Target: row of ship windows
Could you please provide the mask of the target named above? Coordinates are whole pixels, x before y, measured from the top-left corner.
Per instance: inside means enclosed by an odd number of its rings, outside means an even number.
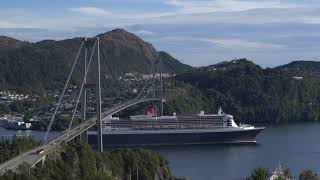
[[[164,123],[160,123],[158,124],[103,124],[106,126],[151,126],[166,125],[176,126],[179,125],[223,125],[223,123],[192,123],[194,124],[186,123],[180,123],[168,124]],[[227,123],[227,125],[231,125],[231,123]]]
[[[117,126],[112,126],[110,127],[112,128],[159,128],[170,127],[174,128],[178,127],[179,128],[190,127],[194,128],[195,127],[216,127],[223,126],[223,124],[212,125],[206,124],[201,124],[197,125],[160,125],[156,126],[150,125],[142,125],[138,126],[140,125],[134,126],[127,125]],[[111,126],[103,126],[104,127],[109,127]]]
[[[142,123],[144,124],[153,123],[155,124],[160,123],[173,123],[171,124],[176,123],[196,123],[200,122],[209,123],[223,123],[223,121],[205,121],[200,120],[196,121],[148,121],[144,122],[130,121],[123,122],[123,121],[106,122],[102,124],[128,124],[130,123],[133,124],[135,123],[136,124]],[[230,123],[232,122],[228,121],[226,121]]]
[[[197,120],[201,120],[214,121],[218,121],[216,120],[222,121],[225,119],[223,118],[198,118],[194,119],[189,118],[185,119],[179,119],[177,120],[182,121],[186,120],[184,121]]]
[[[195,121],[138,121],[140,122],[134,121],[119,121],[105,122],[102,124],[143,124],[141,123],[146,124],[151,124],[168,123],[172,124],[179,123],[197,123],[201,122],[206,123],[223,123],[223,121],[208,121],[199,120]],[[229,120],[228,123],[231,123]]]
[[[210,128],[205,127],[192,128],[190,127],[178,128],[180,129],[173,128],[167,127],[169,128],[160,128],[162,129],[156,128],[134,128],[136,129],[128,128],[103,128],[102,130],[106,131],[109,130],[126,131],[132,130],[137,131],[137,130],[146,131],[144,130],[153,131],[161,131],[166,130],[170,131],[174,130],[172,131],[178,130],[176,131],[183,130],[191,130],[191,131],[196,129],[200,130],[204,130],[208,129]],[[211,128],[210,129],[225,128],[222,126],[219,126],[215,127],[209,127]]]
[[[205,118],[193,119],[195,118],[191,119],[191,118],[189,119],[166,119],[150,120],[111,120],[112,123],[117,122],[178,122],[176,121],[180,122],[187,121],[187,122],[194,121],[203,121],[201,120],[206,121],[223,121],[223,119],[219,118],[220,119]]]
[[[214,129],[225,128],[223,127],[214,127],[216,128],[211,128],[211,130],[207,129],[199,129],[201,128],[195,129],[187,129],[189,128],[181,129],[147,129],[147,130],[145,129],[130,131],[132,129],[112,129],[110,132],[110,129],[105,129],[108,134],[111,134],[116,133],[114,134],[122,133],[120,134],[129,133],[127,134],[136,133],[144,133],[142,134],[151,133],[167,133],[184,132],[193,132],[197,133],[202,132],[209,132]],[[88,134],[94,134],[94,132],[92,132]]]

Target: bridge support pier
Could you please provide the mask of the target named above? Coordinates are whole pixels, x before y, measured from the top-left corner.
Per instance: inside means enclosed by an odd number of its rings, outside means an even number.
[[[41,157],[36,163],[31,166],[33,168],[44,164],[46,159],[46,155],[45,155]]]
[[[84,143],[88,143],[88,140],[87,131],[85,131],[79,135],[79,138],[80,142]]]

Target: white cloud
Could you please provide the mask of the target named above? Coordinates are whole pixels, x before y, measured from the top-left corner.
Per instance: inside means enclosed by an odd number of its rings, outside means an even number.
[[[263,8],[284,8],[292,6],[292,5],[281,3],[278,1],[268,1],[270,2],[263,1],[265,2],[259,1],[249,1],[229,0],[167,0],[165,3],[169,5],[177,6],[179,14],[180,13],[186,14],[197,13],[202,12],[200,13],[219,12],[241,11],[243,11],[247,10]]]
[[[0,27],[3,28],[12,28],[17,27],[17,24],[9,21],[4,21],[0,20]]]
[[[149,36],[154,35],[154,32],[153,32],[146,30],[140,30],[133,32],[139,35],[145,36]]]
[[[201,41],[209,42],[217,45],[222,47],[229,48],[235,48],[240,49],[238,48],[245,49],[249,49],[247,50],[254,49],[283,49],[287,47],[286,45],[282,45],[269,43],[253,41],[249,41],[240,39],[201,39]]]
[[[148,18],[147,14],[145,15],[146,19],[139,19],[144,22],[142,23],[149,24],[191,24],[195,25],[202,24],[225,23],[229,24],[233,23],[240,24],[255,24],[278,23],[299,23],[316,24],[320,24],[320,15],[316,13],[317,8],[310,7],[301,9],[297,8],[282,8],[260,9],[254,9],[243,11],[221,12],[205,12],[199,11],[196,13],[178,13],[160,17]]]
[[[307,17],[301,18],[303,22],[311,24],[320,24],[320,16],[316,17]]]
[[[290,32],[275,34],[271,34],[270,37],[273,38],[279,39],[280,38],[313,38],[311,37],[315,38],[319,38],[320,36],[320,32],[313,32],[307,31],[305,32]]]
[[[153,41],[164,42],[178,45],[181,44],[181,45],[189,43],[198,43],[200,42],[209,43],[213,45],[225,48],[227,48],[235,50],[256,50],[277,49],[283,49],[287,48],[287,45],[285,45],[270,43],[259,41],[251,41],[238,38],[210,38],[196,37],[176,36],[166,36],[158,39],[154,39]]]
[[[150,19],[148,20],[155,18],[160,18],[164,17],[165,18],[169,16],[171,16],[178,15],[174,12],[162,12],[156,13],[158,12],[152,13],[148,12],[150,13],[120,13],[115,17],[118,17],[120,19],[126,19],[136,21],[143,19]]]
[[[111,14],[111,12],[104,9],[93,7],[77,7],[73,8],[69,8],[70,11],[75,12],[91,15],[106,15]]]
[[[2,22],[0,27],[34,27],[54,29],[71,29],[75,27],[86,27],[90,26],[95,27],[103,26],[101,22],[108,22],[107,26],[127,26],[137,24],[142,24],[146,25],[159,24],[169,25],[184,24],[192,26],[196,26],[202,24],[208,24],[225,23],[230,24],[234,23],[239,24],[257,24],[280,23],[297,23],[320,24],[319,5],[299,4],[292,4],[282,1],[271,0],[267,1],[239,0],[163,0],[162,3],[176,7],[163,10],[147,11],[143,13],[137,13],[134,8],[125,10],[120,8],[113,8],[112,11],[91,6],[76,7],[68,8],[68,10],[76,13],[64,15],[66,14],[53,15],[49,13],[44,15],[25,9],[21,9],[14,11],[11,9],[0,10],[0,15],[3,19],[15,23]],[[92,16],[83,16],[85,14]],[[156,1],[161,4],[160,0]]]
[[[94,3],[87,6],[75,5],[63,11],[54,9],[44,14],[40,11],[33,11],[33,9],[9,9],[0,8],[0,34],[10,35],[24,39],[36,41],[49,37],[53,39],[63,39],[78,36],[89,36],[110,30],[116,27],[123,27],[141,36],[160,50],[164,50],[175,54],[183,60],[187,60],[192,64],[196,65],[198,56],[205,57],[202,65],[209,64],[209,59],[229,59],[235,56],[240,57],[250,57],[267,61],[271,59],[281,62],[295,55],[303,55],[307,58],[318,55],[319,46],[315,43],[320,39],[318,30],[320,26],[320,4],[285,0],[167,0],[136,0],[143,3],[138,8],[122,3],[128,6],[114,7],[110,1],[116,3],[124,1],[132,4],[131,0],[108,0],[108,8],[104,9]],[[44,28],[40,31],[23,29],[11,32],[10,27],[23,28]],[[152,7],[144,6],[151,1]],[[283,55],[278,56],[279,52]],[[75,13],[65,12],[70,11]]]

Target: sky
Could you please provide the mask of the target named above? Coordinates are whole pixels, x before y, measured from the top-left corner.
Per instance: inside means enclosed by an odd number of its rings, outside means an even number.
[[[307,60],[320,61],[320,0],[49,0],[14,0],[6,1],[2,0],[0,8],[0,35],[8,36],[23,40],[35,42],[47,39],[59,40],[79,36],[93,36],[117,28],[123,28],[137,35],[146,41],[152,43],[158,51],[166,51],[182,62],[194,66],[203,66],[237,58],[246,58],[264,67],[273,67],[297,60]]]

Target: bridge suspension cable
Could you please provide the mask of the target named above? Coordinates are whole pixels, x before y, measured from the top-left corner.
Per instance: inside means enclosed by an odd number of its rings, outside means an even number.
[[[66,82],[64,86],[64,88],[62,92],[62,94],[59,99],[58,103],[56,107],[53,115],[51,119],[48,128],[47,126],[47,130],[44,136],[43,143],[43,144],[45,143],[49,132],[51,128],[52,124],[54,120],[58,110],[61,104],[63,97],[63,96],[65,93],[67,88],[72,75],[74,71],[75,67],[77,63],[82,49],[84,44],[84,41],[82,40],[81,44],[76,57],[74,61],[70,72]]]
[[[116,76],[113,70],[112,69],[110,64],[103,51],[101,48],[101,45],[100,47],[100,51],[102,55],[104,60],[105,60],[105,64],[109,70],[111,74],[111,75],[116,82],[119,87],[120,85],[120,84],[117,78],[116,77]]]
[[[88,61],[87,67],[85,71],[85,73],[81,86],[78,97],[77,98],[77,99],[73,112],[71,120],[69,124],[68,131],[68,137],[71,129],[71,125],[72,126],[74,120],[78,105],[79,104],[82,93],[85,83],[89,69],[90,69],[91,63],[94,58],[93,59],[93,54],[97,44],[96,40],[93,47],[93,51],[90,52],[91,55],[90,56],[89,63]]]
[[[69,123],[67,131],[67,138],[69,137],[77,110],[82,94],[86,84],[86,80],[89,72],[92,61],[96,61],[94,57],[94,52],[97,51],[98,53],[98,61],[99,59],[99,55],[101,51],[101,53],[105,63],[106,68],[110,71],[112,77],[120,88],[120,83],[116,75],[116,74],[101,47],[98,45],[97,49],[96,47],[98,43],[99,39],[95,40],[92,50],[87,44],[87,39],[82,41],[79,49],[64,87],[53,115],[50,120],[50,122],[43,140],[43,143],[45,143],[47,139],[48,134],[51,129],[51,127],[54,122],[56,115],[61,104],[72,75],[75,69],[75,67],[78,62],[79,57],[84,44],[86,44],[85,50],[88,50],[90,55],[89,61],[87,64],[86,59],[88,57],[85,57],[85,70],[79,93],[77,97],[75,106],[72,112],[72,117]],[[151,63],[151,68],[145,83],[142,87],[141,92],[139,92],[137,96],[132,99],[121,104],[114,109],[112,107],[109,112],[118,112],[119,109],[124,109],[130,106],[138,103],[147,101],[151,100],[152,101],[156,100],[155,95],[156,89],[155,82],[157,78],[157,74],[160,68],[160,83],[162,83],[162,65],[158,65],[161,63],[161,60],[157,60]],[[152,98],[148,99],[147,96],[151,95],[152,93]],[[101,107],[101,101],[98,102],[98,105],[100,102],[100,109]],[[163,110],[161,110],[161,115],[162,116]],[[161,101],[163,101],[163,97],[161,97]],[[161,86],[161,90],[162,92],[162,84]],[[162,104],[161,109],[162,109],[163,105]],[[163,95],[161,92],[161,96]],[[101,119],[104,117],[100,117]],[[99,75],[100,78],[100,72]]]
[[[141,91],[135,98],[138,99],[144,92],[148,84],[150,79],[148,77],[147,80],[143,87]],[[155,63],[152,63],[151,70],[150,68],[149,76],[152,74],[154,74],[154,67]]]

